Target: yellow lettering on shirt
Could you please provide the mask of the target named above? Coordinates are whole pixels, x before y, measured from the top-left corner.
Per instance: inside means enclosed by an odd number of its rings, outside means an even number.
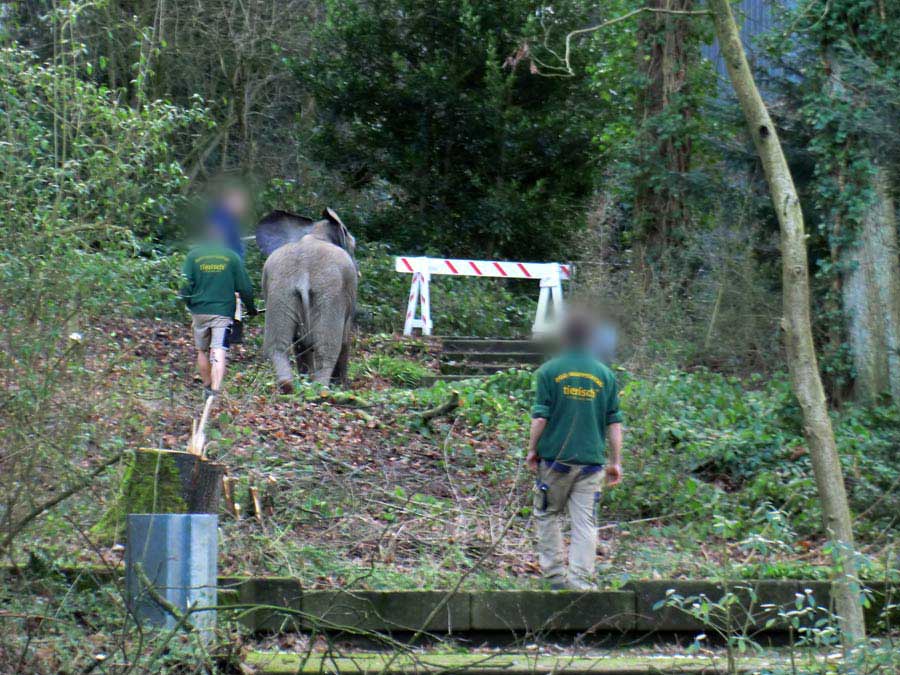
[[[559,383],[560,382],[567,379],[576,377],[589,379],[599,387],[602,388],[604,383],[595,375],[590,373],[575,371],[568,371],[570,372],[562,373],[555,378],[555,382]]]
[[[199,265],[201,271],[206,272],[220,272],[226,270],[226,264],[220,263],[204,263]]]
[[[566,397],[583,400],[591,400],[595,399],[598,389],[575,386],[563,385],[563,393]]]

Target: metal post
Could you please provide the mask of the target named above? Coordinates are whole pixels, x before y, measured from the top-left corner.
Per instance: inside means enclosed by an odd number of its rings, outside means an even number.
[[[126,581],[127,599],[130,610],[138,620],[172,629],[182,620],[188,620],[206,641],[213,637],[216,621],[217,587],[217,548],[218,516],[214,514],[127,514]]]

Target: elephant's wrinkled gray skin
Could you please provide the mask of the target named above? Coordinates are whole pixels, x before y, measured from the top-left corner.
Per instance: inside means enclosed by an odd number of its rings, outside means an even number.
[[[285,392],[292,391],[292,351],[300,369],[308,372],[314,381],[326,384],[333,379],[346,383],[350,338],[355,306],[358,276],[354,255],[355,240],[334,212],[327,210],[325,219],[311,224],[309,235],[277,247],[269,256],[264,266],[262,283],[266,306],[264,349],[267,356],[273,361],[279,386]]]

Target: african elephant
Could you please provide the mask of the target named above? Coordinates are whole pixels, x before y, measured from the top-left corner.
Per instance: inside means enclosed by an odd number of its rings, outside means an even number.
[[[351,331],[355,309],[358,275],[355,259],[355,239],[332,210],[327,209],[322,220],[314,222],[282,212],[272,214],[261,222],[257,230],[257,239],[262,242],[260,249],[272,248],[263,270],[262,286],[266,304],[264,351],[273,363],[280,389],[285,392],[292,391],[292,351],[300,370],[308,372],[314,381],[326,384],[333,379],[346,383]],[[264,226],[273,222],[271,215],[278,215],[280,234],[273,234],[276,228]],[[298,237],[298,228],[309,231]]]

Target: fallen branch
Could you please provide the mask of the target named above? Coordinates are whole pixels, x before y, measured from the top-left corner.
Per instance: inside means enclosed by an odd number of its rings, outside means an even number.
[[[452,391],[450,396],[446,401],[435,407],[418,413],[418,416],[426,423],[434,419],[448,415],[456,410],[460,405],[460,394],[456,391]]]
[[[340,407],[359,408],[373,408],[375,405],[361,398],[355,394],[342,392],[323,392],[318,399],[323,402],[327,402]]]

